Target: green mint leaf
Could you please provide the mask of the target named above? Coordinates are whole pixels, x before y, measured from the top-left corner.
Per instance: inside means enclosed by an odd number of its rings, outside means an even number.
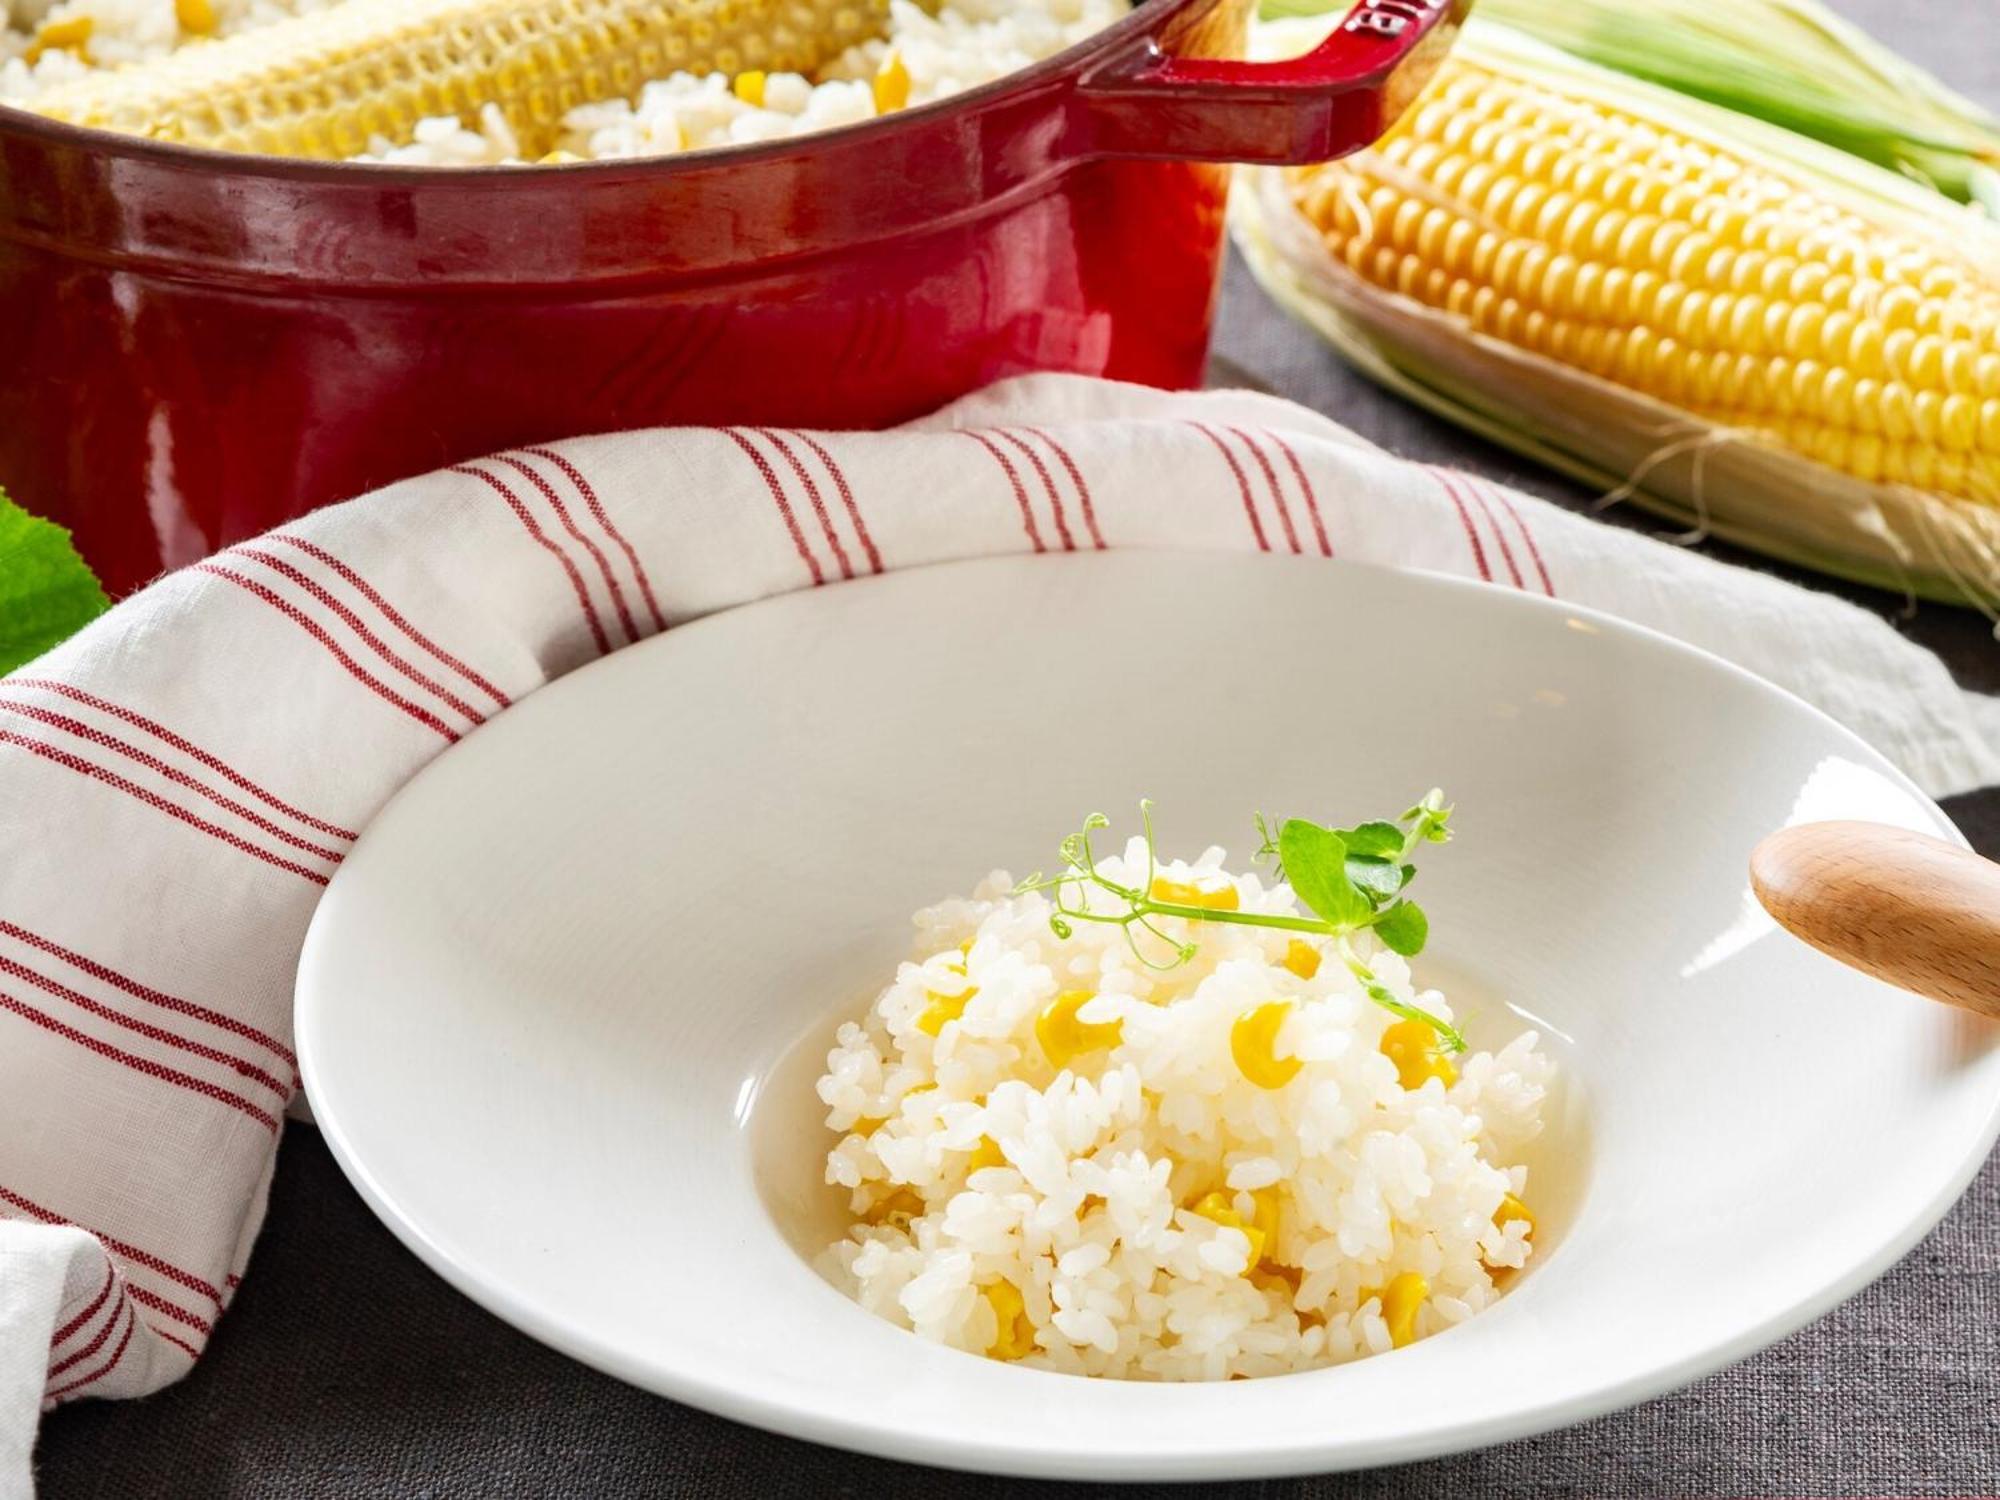
[[[1383,943],[1398,954],[1409,958],[1421,952],[1428,938],[1428,921],[1421,908],[1413,902],[1405,900],[1396,903],[1380,915],[1374,923],[1374,930]]]
[[[74,549],[67,530],[29,515],[0,492],[0,675],[10,671],[59,644],[111,606],[101,586]]]
[[[1352,829],[1335,830],[1345,845],[1349,855],[1379,860],[1393,860],[1401,854],[1404,841],[1404,831],[1393,823],[1373,821]]]
[[[1291,819],[1285,822],[1279,833],[1279,849],[1286,875],[1299,899],[1324,920],[1339,929],[1352,929],[1370,920],[1374,906],[1348,875],[1345,844],[1338,833],[1301,819]]]

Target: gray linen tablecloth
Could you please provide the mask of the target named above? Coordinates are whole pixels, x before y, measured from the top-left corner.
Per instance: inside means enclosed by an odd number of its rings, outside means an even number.
[[[244,1287],[200,1367],[182,1384],[146,1401],[66,1407],[48,1421],[39,1458],[44,1500],[266,1497],[702,1496],[715,1498],[1003,1496],[1059,1488],[948,1474],[825,1450],[737,1425],[636,1391],[547,1350],[475,1307],[429,1273],[368,1214],[311,1128],[291,1125],[282,1147],[266,1226]],[[1786,1342],[1675,1395],[1575,1428],[1461,1457],[1375,1472],[1205,1489],[1219,1496],[1403,1500],[1502,1495],[1627,1500],[1703,1497],[2000,1497],[2000,1157],[1995,1157],[1947,1220],[1883,1280]],[[1265,386],[1327,413],[1398,453],[1471,467],[1576,507],[1590,498],[1369,388],[1267,304],[1239,263],[1231,266],[1215,345],[1221,375]],[[1988,105],[2000,108],[2000,0],[1835,0],[1836,6]],[[1945,657],[1965,685],[2000,693],[2000,648],[1977,616],[1927,605],[1902,626]],[[1947,808],[1983,852],[2000,858],[2000,789],[1955,799]],[[1895,618],[1901,601],[1860,591],[1845,592]]]

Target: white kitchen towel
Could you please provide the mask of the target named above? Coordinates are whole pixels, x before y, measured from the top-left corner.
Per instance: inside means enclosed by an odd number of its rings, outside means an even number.
[[[789,590],[973,554],[1128,547],[1258,550],[1408,565],[1598,607],[1713,650],[1819,704],[1940,795],[2000,779],[2000,711],[1955,687],[1939,663],[1859,608],[1573,515],[1466,474],[1403,463],[1288,402],[1240,393],[1170,394],[1066,376],[1013,380],[890,433],[815,434],[766,428],[657,430],[571,441],[470,462],[331,508],[163,578],[50,655],[0,682],[0,1419],[0,1496],[25,1492],[36,1411],[59,1401],[140,1395],[177,1379],[201,1356],[248,1263],[297,1066],[290,1048],[293,968],[313,906],[358,832],[412,773],[486,720],[562,673],[690,618]]]

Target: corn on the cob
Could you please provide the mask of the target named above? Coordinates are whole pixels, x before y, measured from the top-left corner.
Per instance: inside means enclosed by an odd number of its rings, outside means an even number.
[[[1337,163],[1263,176],[1238,205],[1238,236],[1264,284],[1375,378],[1505,444],[1737,540],[1854,577],[1949,598],[2000,604],[2000,230],[1979,213],[1827,146],[1584,64],[1475,17],[1426,96],[1376,147]]]
[[[197,47],[185,47],[156,62],[81,79],[43,93],[34,107],[60,119],[186,144],[298,157],[345,158],[367,150],[374,138],[407,143],[418,119],[454,114],[471,126],[486,103],[499,107],[531,161],[556,147],[561,117],[577,104],[636,94],[643,82],[675,73],[812,72],[847,48],[887,30],[888,0],[347,0],[336,6]]]
[[[1473,329],[1654,396],[1718,424],[1773,440],[1863,480],[1895,482],[1960,498],[2000,503],[2000,290],[1983,282],[1954,250],[1877,227],[1782,172],[1551,88],[1464,63],[1373,152],[1301,177],[1296,202],[1345,265],[1372,283],[1463,318]]]

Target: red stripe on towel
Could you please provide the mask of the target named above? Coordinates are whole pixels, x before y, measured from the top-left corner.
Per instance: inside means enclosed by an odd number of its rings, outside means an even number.
[[[1508,511],[1521,535],[1538,576],[1541,587],[1546,595],[1553,598],[1555,594],[1550,576],[1537,543],[1524,518],[1504,488],[1481,481],[1482,486]]]
[[[193,1360],[198,1360],[201,1354],[196,1348],[180,1338],[159,1328],[149,1322],[146,1326],[154,1335],[180,1348]]]
[[[115,1267],[107,1255],[106,1260],[106,1275],[103,1287],[83,1311],[53,1333],[50,1341],[52,1349],[59,1346],[93,1318],[105,1303],[116,1281]]]
[[[787,528],[799,557],[804,561],[816,586],[825,582],[822,566],[807,545],[805,537],[777,474],[763,454],[740,432],[732,428],[721,428],[721,432],[737,445],[750,460],[762,479]]]
[[[1272,550],[1257,511],[1247,477],[1238,461],[1223,439],[1205,424],[1189,420],[1188,425],[1203,434],[1216,448],[1223,458],[1235,480],[1243,507],[1259,550],[1267,552]]]
[[[1498,519],[1480,487],[1472,482],[1469,476],[1453,476],[1477,506],[1498,546],[1513,586],[1519,589],[1524,588],[1524,578]]]
[[[73,1393],[97,1381],[114,1370],[123,1358],[129,1346],[132,1334],[137,1324],[136,1314],[130,1312],[130,1303],[122,1304],[127,1314],[124,1333],[113,1353],[107,1361],[89,1374],[68,1384],[45,1392],[44,1400],[52,1400]]]
[[[257,598],[289,619],[331,655],[355,679],[391,705],[452,743],[462,736],[432,713],[402,697],[359,665],[322,626],[263,584],[211,562],[204,561],[188,565],[193,569],[227,580]]]
[[[1063,551],[1075,551],[1075,544],[1064,511],[1060,491],[1040,457],[1033,448],[1017,435],[1002,429],[994,429],[994,435],[1012,445],[1024,455],[1034,470],[1048,498]]]
[[[970,429],[957,429],[988,452],[1000,467],[1011,487],[1021,513],[1025,530],[1034,551],[1040,553],[1047,550],[1035,519],[1027,492],[1019,474],[1005,454],[981,432]]]
[[[0,1201],[9,1204],[39,1222],[52,1225],[71,1225],[91,1234],[109,1249],[130,1261],[204,1296],[220,1309],[223,1305],[220,1293],[206,1281],[147,1252],[36,1203],[0,1185]],[[153,1306],[155,1302],[142,1295],[142,1288],[127,1286],[128,1293]],[[191,1323],[206,1332],[209,1325],[195,1318]]]
[[[553,488],[538,472],[518,458],[502,454],[493,461],[505,464],[524,476],[552,507],[565,530],[592,558],[608,590],[629,643],[636,643],[640,636],[628,606],[622,589],[601,549],[577,527],[570,511]]]
[[[230,549],[221,555],[232,560],[245,559],[261,564],[291,582],[350,629],[376,657],[409,682],[429,692],[452,710],[476,725],[485,722],[482,715],[454,693],[397,654],[360,620],[355,612],[315,580],[288,562],[246,544]]]
[[[125,976],[100,963],[4,919],[0,919],[0,933],[58,959],[133,997],[234,1033],[271,1051],[296,1072],[297,1060],[293,1052],[271,1035],[238,1019],[197,1004],[169,995]]]
[[[648,575],[635,550],[611,520],[595,490],[578,469],[560,453],[547,448],[528,448],[521,451],[548,461],[570,482],[606,534],[620,549],[629,564],[657,630],[665,631],[667,621],[654,594]]]
[[[268,1072],[244,1059],[120,1013],[5,956],[0,954],[0,972],[29,984],[52,996],[156,1042],[225,1067],[271,1091],[282,1105],[289,1100],[291,1089]]]
[[[0,991],[0,1009],[14,1014],[107,1060],[117,1062],[139,1073],[201,1095],[240,1111],[261,1123],[275,1136],[279,1127],[276,1117],[258,1107],[242,1096],[209,1082],[167,1067],[123,1050],[71,1027],[10,994]]]
[[[869,559],[871,570],[878,575],[884,571],[880,554],[858,507],[843,471],[832,455],[808,434],[791,430],[789,434],[810,450],[818,459],[832,479],[858,537]]]
[[[130,1302],[122,1297],[113,1307],[111,1315],[93,1339],[65,1358],[49,1367],[44,1380],[45,1385],[82,1361],[91,1357],[103,1346],[118,1323],[120,1313],[129,1310]],[[105,1291],[107,1295],[115,1279],[114,1275],[108,1274]],[[107,1273],[113,1273],[115,1269],[106,1257]],[[92,1306],[100,1305],[105,1297],[101,1293],[98,1304]]]
[[[603,624],[573,561],[547,534],[512,489],[497,475],[470,465],[450,466],[449,471],[479,479],[500,496],[513,512],[533,541],[557,560],[567,577],[600,654],[608,654],[612,648]]]
[[[343,857],[339,852],[317,845],[284,829],[249,808],[216,791],[186,773],[109,734],[66,715],[5,697],[7,683],[0,679],[0,713],[12,713],[48,727],[59,729],[96,747],[120,754],[236,815],[293,848],[337,864]]]
[[[1257,462],[1273,498],[1290,551],[1296,556],[1302,551],[1296,530],[1276,472],[1265,453],[1246,430],[1232,426],[1224,429],[1241,440]]]
[[[1280,434],[1270,428],[1259,429],[1283,454],[1301,490],[1313,527],[1317,544],[1323,557],[1331,557],[1335,555],[1330,543],[1317,502],[1316,494],[1305,469],[1296,453]]]
[[[804,488],[826,540],[845,579],[853,579],[854,572],[850,559],[833,525],[831,517],[816,484],[795,453],[783,440],[767,428],[751,428],[760,436],[773,445]]]
[[[1492,575],[1486,559],[1485,551],[1470,513],[1455,486],[1446,477],[1448,471],[1422,465],[1456,507],[1476,565],[1482,580],[1492,582]]]
[[[344,561],[314,544],[282,532],[272,532],[262,539],[267,542],[285,544],[320,562],[370,602],[390,625],[435,661],[457,673],[462,679],[485,694],[500,708],[511,707],[511,698],[482,675],[436,644],[414,626],[373,586]]]
[[[329,884],[328,876],[261,849],[230,831],[207,821],[110,771],[50,745],[7,730],[0,730],[0,744],[12,744],[115,789],[217,840],[276,867],[320,885]]]
[[[175,1303],[137,1286],[128,1284],[127,1293],[136,1301],[168,1316],[205,1336],[213,1330],[213,1323],[192,1313]]]
[[[351,842],[358,837],[358,833],[309,815],[267,791],[208,752],[144,716],[56,679],[16,677],[8,679],[8,686],[48,691],[112,716],[150,734],[224,778],[239,789],[273,809],[323,833]]]
[[[1048,445],[1064,468],[1076,489],[1087,529],[1097,550],[1105,550],[1106,542],[1099,528],[1089,487],[1079,467],[1065,447],[1044,429],[1031,426],[1028,430]]]

